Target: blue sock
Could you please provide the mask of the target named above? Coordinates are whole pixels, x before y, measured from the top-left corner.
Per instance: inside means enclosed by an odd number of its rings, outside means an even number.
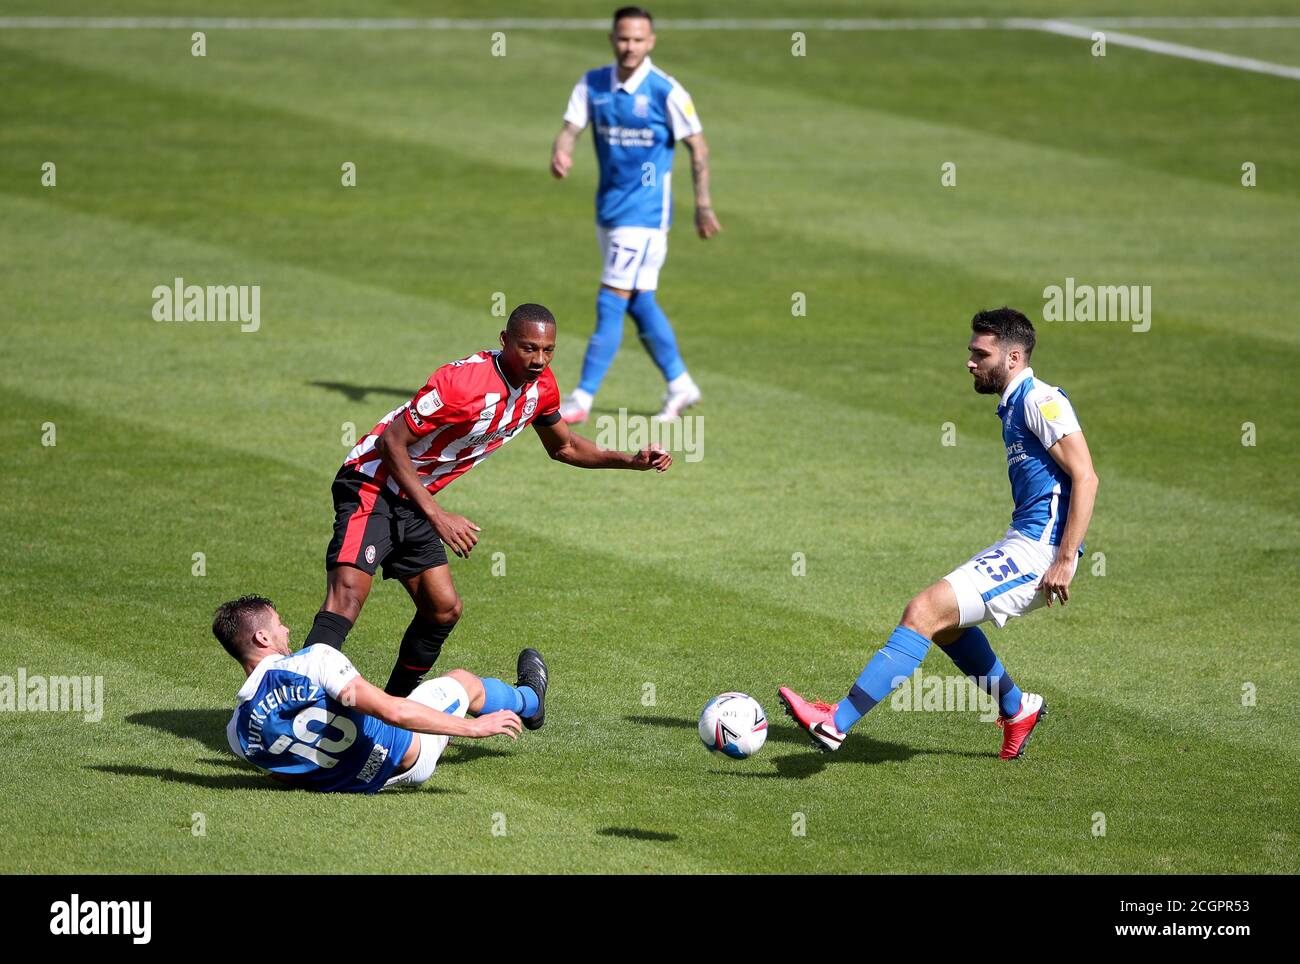
[[[641,339],[665,379],[670,381],[684,373],[686,367],[680,356],[671,322],[655,301],[655,291],[643,290],[634,293],[628,304],[628,309],[637,325]]]
[[[1021,691],[1011,678],[992,649],[984,632],[977,627],[969,627],[951,644],[941,647],[964,674],[972,678],[985,690],[998,698],[1002,715],[1009,717],[1019,712],[1021,703]]]
[[[535,715],[539,704],[537,694],[530,686],[514,687],[497,678],[482,678],[485,691],[484,706],[478,711],[478,715],[484,715],[501,710],[511,710],[524,717]]]
[[[883,699],[914,672],[923,660],[931,644],[931,640],[900,625],[894,629],[886,643],[870,660],[856,681],[846,698],[839,703],[834,722],[840,732],[845,733],[877,703]]]
[[[599,291],[596,305],[597,321],[595,330],[589,341],[578,387],[594,396],[598,391],[602,381],[620,346],[623,330],[623,316],[628,310],[628,301],[614,292],[602,287]]]

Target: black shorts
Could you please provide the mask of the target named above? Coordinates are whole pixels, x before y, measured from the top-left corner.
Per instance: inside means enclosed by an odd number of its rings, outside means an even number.
[[[345,466],[334,479],[332,491],[336,515],[333,536],[327,549],[326,570],[342,565],[354,566],[372,576],[382,567],[384,579],[409,577],[448,563],[444,545],[429,521],[410,501],[392,493],[386,485]]]

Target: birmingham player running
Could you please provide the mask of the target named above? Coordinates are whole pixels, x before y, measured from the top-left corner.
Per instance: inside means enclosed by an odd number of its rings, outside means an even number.
[[[641,7],[629,6],[616,10],[610,39],[616,62],[586,72],[573,89],[551,156],[551,173],[563,179],[572,167],[572,152],[578,136],[589,123],[594,125],[593,141],[601,176],[596,196],[597,235],[604,266],[598,298],[596,328],[588,346],[578,388],[565,399],[560,412],[567,423],[585,422],[601,383],[621,344],[624,314],[631,313],[641,339],[668,384],[659,419],[674,419],[702,397],[679,354],[673,327],[655,299],[658,277],[666,258],[668,231],[672,217],[671,173],[675,141],[683,141],[692,154],[696,231],[705,240],[722,230],[710,203],[708,148],[690,95],[671,77],[653,65],[648,54],[656,46],[651,14]]]
[[[327,594],[304,645],[325,643],[340,650],[370,591],[374,574],[382,567],[384,578],[400,579],[418,610],[405,633],[385,691],[395,696],[407,696],[434,663],[463,610],[453,583],[443,542],[459,556],[468,558],[481,530],[473,522],[440,506],[433,496],[532,424],[552,459],[577,467],[667,471],[672,457],[656,445],[631,455],[599,448],[589,440],[571,433],[559,416],[560,391],[549,367],[555,347],[556,322],[550,311],[539,304],[517,306],[500,335],[501,351],[483,351],[438,368],[411,400],[386,415],[350,452],[332,484],[337,519],[327,553]],[[529,727],[530,710],[520,713]]]
[[[1037,339],[1031,322],[1018,311],[1003,307],[974,315],[968,365],[977,393],[1001,395],[997,413],[1001,421],[1014,504],[1011,526],[1001,541],[983,551],[911,599],[899,625],[867,665],[843,701],[835,705],[806,701],[789,688],[781,687],[778,694],[788,713],[812,736],[814,748],[838,750],[850,727],[917,669],[933,641],[939,644],[960,670],[998,697],[1003,738],[1001,759],[1020,758],[1034,728],[1048,711],[1041,695],[1020,692],[976,624],[992,619],[1000,628],[1011,618],[1052,603],[1054,595],[1064,605],[1094,507],[1099,481],[1074,409],[1063,391],[1036,379],[1028,364]]]
[[[212,630],[227,652],[241,664],[248,678],[238,694],[236,707],[226,730],[232,752],[284,782],[314,791],[375,793],[389,786],[420,784],[428,780],[451,737],[485,738],[505,734],[513,740],[521,731],[520,708],[527,702],[535,708],[534,728],[542,726],[548,669],[535,649],[524,649],[518,659],[519,681],[515,687],[459,669],[418,686],[408,699],[387,695],[365,680],[339,650],[326,645],[312,645],[291,654],[288,630],[268,598],[247,595],[217,608]]]

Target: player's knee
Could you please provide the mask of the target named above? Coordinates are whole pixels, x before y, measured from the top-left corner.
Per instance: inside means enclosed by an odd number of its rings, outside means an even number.
[[[359,569],[355,569],[350,566],[341,566],[330,570],[329,584],[325,590],[325,603],[321,608],[355,622],[370,592],[370,578]]]
[[[341,581],[330,586],[322,610],[335,613],[355,623],[363,606],[368,594],[368,586],[359,586]]]
[[[926,636],[931,628],[932,615],[926,602],[922,596],[916,596],[908,603],[903,612],[900,623],[903,627]]]
[[[480,678],[474,674],[462,668],[458,668],[449,671],[446,675],[454,679],[463,686],[469,699],[468,709],[472,712],[482,707],[485,694],[485,689]]]
[[[435,622],[444,625],[455,623],[460,619],[463,609],[462,601],[458,596],[454,596],[450,601],[439,600],[435,604],[432,617]]]

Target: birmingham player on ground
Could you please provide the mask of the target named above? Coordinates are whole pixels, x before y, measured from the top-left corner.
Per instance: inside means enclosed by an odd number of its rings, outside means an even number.
[[[382,567],[384,577],[400,579],[418,610],[405,633],[385,691],[405,697],[432,666],[463,610],[447,564],[444,542],[459,556],[468,558],[481,530],[473,522],[440,506],[433,496],[531,424],[553,460],[579,467],[666,471],[673,458],[656,445],[631,455],[599,448],[589,440],[571,433],[559,416],[560,393],[550,366],[555,344],[556,322],[550,311],[539,304],[522,304],[513,311],[500,335],[500,351],[483,351],[438,368],[411,400],[384,416],[347,456],[332,485],[336,519],[326,558],[327,594],[304,645],[325,643],[340,650],[370,591],[374,574]],[[515,708],[528,724],[534,708],[527,702]]]
[[[675,142],[684,141],[692,155],[696,231],[705,240],[722,230],[710,203],[708,148],[690,95],[671,77],[653,65],[648,55],[655,45],[652,16],[644,8],[628,6],[616,11],[610,39],[616,62],[586,72],[573,89],[551,156],[551,174],[564,179],[572,165],[572,152],[578,136],[588,124],[594,125],[593,141],[600,172],[596,201],[597,238],[604,264],[598,296],[596,328],[587,349],[578,388],[564,400],[560,413],[567,423],[584,422],[622,339],[624,313],[631,313],[642,341],[668,384],[659,419],[674,419],[702,396],[681,359],[672,326],[655,299],[658,277],[666,258],[668,232],[672,215],[671,174]]]
[[[518,660],[519,681],[515,687],[459,669],[419,685],[408,699],[388,695],[366,681],[339,650],[327,645],[312,645],[291,654],[288,631],[269,599],[248,595],[218,607],[212,630],[227,652],[241,664],[248,678],[238,693],[236,707],[226,731],[232,752],[286,783],[318,791],[375,793],[388,786],[420,784],[428,780],[451,737],[484,738],[503,734],[515,739],[523,723],[514,708],[528,701],[536,708],[532,729],[542,726],[548,671],[537,650],[523,649]]]
[[[1011,526],[1002,539],[914,597],[906,607],[899,625],[861,673],[844,700],[835,705],[806,701],[790,688],[781,687],[778,694],[788,713],[810,734],[817,749],[838,750],[851,726],[916,671],[933,641],[939,644],[960,670],[998,697],[1003,738],[1001,759],[1021,757],[1032,731],[1048,710],[1041,695],[1021,692],[1007,673],[977,624],[991,620],[1000,628],[1009,620],[1058,599],[1064,605],[1094,507],[1099,480],[1073,407],[1063,391],[1035,378],[1028,364],[1037,339],[1031,322],[1019,311],[1003,308],[978,313],[973,319],[968,364],[977,393],[1000,395],[997,413],[1001,421],[1014,504]]]

